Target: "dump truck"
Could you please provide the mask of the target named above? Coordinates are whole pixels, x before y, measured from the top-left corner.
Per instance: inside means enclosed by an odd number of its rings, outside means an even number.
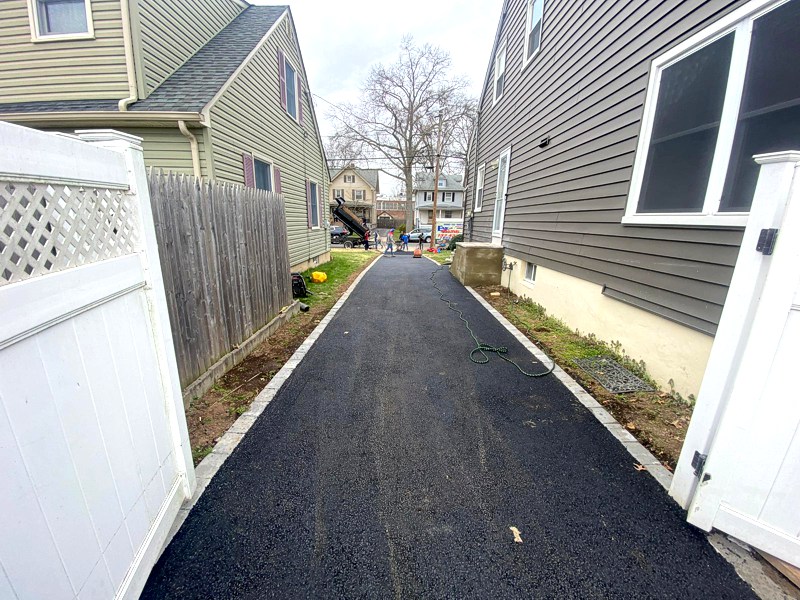
[[[343,244],[345,248],[351,248],[364,245],[365,241],[365,237],[368,230],[366,226],[362,224],[359,218],[345,206],[345,200],[340,197],[336,198],[337,205],[333,210],[333,214],[341,221],[350,232],[350,235],[343,238]]]

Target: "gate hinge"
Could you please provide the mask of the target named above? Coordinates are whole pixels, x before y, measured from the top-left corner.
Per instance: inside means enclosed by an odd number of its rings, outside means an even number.
[[[772,255],[775,245],[779,229],[771,228],[769,229],[762,229],[759,236],[756,248],[756,250],[764,255]]]
[[[707,454],[702,454],[695,450],[691,463],[691,465],[694,469],[694,473],[696,477],[700,477],[703,471],[707,458]]]

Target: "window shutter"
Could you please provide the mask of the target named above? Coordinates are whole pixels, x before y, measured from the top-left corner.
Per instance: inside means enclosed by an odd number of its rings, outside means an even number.
[[[298,115],[298,120],[301,125],[304,123],[303,104],[303,90],[301,78],[299,72],[296,77],[297,81],[297,93]]]
[[[310,181],[306,180],[305,184],[306,188],[307,215],[307,225],[310,229],[312,225],[312,210],[310,188]]]
[[[281,172],[279,168],[273,165],[274,181],[274,189],[275,193],[280,194],[282,193],[281,182]]]
[[[244,180],[244,185],[247,187],[255,187],[255,181],[254,164],[252,155],[248,153],[243,153],[242,158],[243,162]]]
[[[285,56],[282,50],[278,49],[278,59],[279,77],[281,105],[285,111],[287,107],[287,94],[285,74]]]

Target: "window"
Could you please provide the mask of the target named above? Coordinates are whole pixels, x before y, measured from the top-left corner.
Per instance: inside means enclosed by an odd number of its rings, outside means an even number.
[[[342,189],[334,189],[333,192],[333,197],[336,198],[344,198],[344,190]]]
[[[482,204],[484,189],[485,169],[486,165],[484,164],[480,165],[477,172],[477,179],[475,196],[474,205],[474,211],[479,213],[482,209]]]
[[[296,72],[288,60],[285,63],[286,93],[287,99],[287,111],[293,118],[297,119],[298,117],[297,105],[298,101],[297,82]]]
[[[345,174],[344,177],[344,183],[355,183],[355,175],[349,174],[351,175]]]
[[[506,45],[503,41],[496,54],[494,69],[494,90],[493,103],[497,103],[503,94],[504,88],[504,83],[506,67]]]
[[[796,67],[796,57],[800,51],[800,2],[770,3],[768,12],[764,12],[765,0],[754,0],[654,62],[645,112],[647,116],[640,139],[624,223],[704,225],[745,225],[760,168],[752,159],[753,155],[800,147],[800,72]]]
[[[454,200],[454,193],[452,192],[444,192],[443,195],[443,201],[446,202],[453,202]]]
[[[524,277],[524,281],[530,283],[534,283],[536,276],[537,265],[528,262],[526,265],[526,269]]]
[[[317,182],[307,181],[307,197],[308,219],[308,226],[312,228],[316,228],[320,226],[319,193]]]
[[[253,160],[255,181],[255,188],[270,191],[273,191],[272,176],[272,168],[271,164],[254,158]]]
[[[438,179],[438,187],[441,188],[446,187],[446,178],[442,177]]]
[[[92,24],[90,0],[29,0],[30,13],[33,19],[32,30],[34,40],[94,37]]]
[[[353,190],[353,200],[356,201],[364,201],[365,197],[365,195],[364,190]]]
[[[449,219],[453,218],[453,211],[451,210],[445,210],[444,213],[444,218]]]
[[[424,192],[424,201],[427,202],[432,202],[433,200],[433,192],[429,191],[425,191],[427,192]]]
[[[534,55],[539,51],[541,42],[542,26],[544,7],[544,0],[528,0],[527,5],[526,30],[524,63],[527,64]]]

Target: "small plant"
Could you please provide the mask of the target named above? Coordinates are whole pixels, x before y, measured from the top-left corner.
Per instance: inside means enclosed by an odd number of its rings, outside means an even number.
[[[401,235],[406,232],[406,225],[405,223],[401,223],[396,229],[397,233]]]
[[[213,445],[206,445],[201,447],[193,449],[192,453],[193,459],[195,465],[199,464],[213,449]]]
[[[456,249],[456,244],[463,241],[463,234],[457,234],[450,240],[447,246],[447,249],[453,251]]]

